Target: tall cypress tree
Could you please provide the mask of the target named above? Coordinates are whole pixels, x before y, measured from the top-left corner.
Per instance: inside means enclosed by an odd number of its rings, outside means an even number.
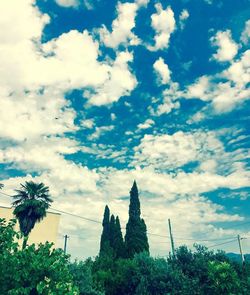
[[[99,254],[101,255],[105,254],[109,254],[110,250],[110,211],[108,206],[106,205],[105,207],[103,221],[102,223],[103,229],[101,237],[100,247],[100,251]]]
[[[126,254],[129,258],[133,257],[135,253],[139,253],[144,251],[149,252],[149,246],[147,236],[147,232],[146,225],[143,219],[140,218],[140,204],[137,186],[136,182],[134,181],[133,185],[130,192],[129,218],[128,222],[126,226],[125,244],[126,250]]]

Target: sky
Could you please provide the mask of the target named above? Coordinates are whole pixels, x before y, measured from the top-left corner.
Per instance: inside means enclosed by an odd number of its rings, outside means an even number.
[[[105,204],[109,206],[112,213],[120,217],[122,227],[126,226],[128,216],[129,192],[134,180],[138,183],[142,214],[147,225],[151,254],[161,256],[168,255],[170,247],[167,219],[171,219],[176,247],[185,244],[191,247],[194,242],[213,248],[238,253],[237,234],[247,239],[242,240],[243,251],[250,253],[249,150],[250,142],[250,89],[250,6],[248,0],[172,0],[166,1],[150,0],[121,1],[81,0],[10,0],[0,2],[0,180],[4,185],[2,192],[10,195],[26,181],[42,182],[49,187],[54,201],[53,208],[102,222]],[[98,254],[101,224],[62,214],[58,236],[58,245],[63,246],[63,235],[69,235],[68,252],[79,259]],[[11,199],[1,193],[0,205],[10,205]]]

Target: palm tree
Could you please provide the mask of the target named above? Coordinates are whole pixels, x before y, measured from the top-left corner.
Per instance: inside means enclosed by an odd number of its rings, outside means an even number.
[[[42,183],[36,183],[32,181],[26,181],[25,184],[21,184],[21,189],[14,190],[18,193],[12,197],[16,200],[11,204],[15,207],[13,214],[17,217],[19,223],[20,229],[24,237],[23,242],[23,249],[25,248],[28,240],[29,235],[31,231],[34,227],[36,223],[41,221],[46,215],[46,212],[50,205],[53,201],[50,197],[49,188]]]

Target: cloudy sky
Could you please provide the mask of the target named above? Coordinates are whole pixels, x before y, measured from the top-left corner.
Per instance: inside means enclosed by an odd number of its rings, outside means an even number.
[[[1,142],[0,159],[1,163],[0,180],[5,186],[2,192],[9,194],[27,180],[41,181],[48,185],[54,200],[53,207],[68,212],[92,219],[101,221],[105,204],[108,204],[113,213],[120,216],[122,227],[126,226],[129,191],[135,178],[139,187],[142,210],[149,232],[158,235],[149,235],[151,251],[154,255],[167,255],[170,249],[166,219],[171,218],[176,245],[186,244],[190,246],[196,241],[209,246],[234,241],[217,247],[230,251],[238,251],[235,235],[240,234],[249,240],[243,240],[244,251],[250,252],[249,160],[250,102],[250,52],[249,48],[250,28],[250,9],[248,0],[171,0],[167,1],[149,0],[122,1],[80,0],[9,0],[0,2],[0,132]],[[69,234],[69,252],[75,257],[93,256],[98,252],[101,224],[62,214],[59,236],[59,246],[63,242],[62,235]],[[7,196],[1,195],[0,204],[5,205],[11,204]]]

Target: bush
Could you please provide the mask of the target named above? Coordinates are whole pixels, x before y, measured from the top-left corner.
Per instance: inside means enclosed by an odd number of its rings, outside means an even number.
[[[68,294],[70,295],[79,294],[78,288],[73,283],[72,276],[69,271],[69,256],[65,255],[61,249],[52,249],[52,244],[49,243],[41,244],[36,248],[34,244],[25,248],[24,250],[20,250],[17,242],[20,237],[20,235],[14,231],[15,220],[11,220],[8,224],[4,219],[0,219],[0,294],[17,295],[39,294],[50,295],[54,294],[61,295]]]

